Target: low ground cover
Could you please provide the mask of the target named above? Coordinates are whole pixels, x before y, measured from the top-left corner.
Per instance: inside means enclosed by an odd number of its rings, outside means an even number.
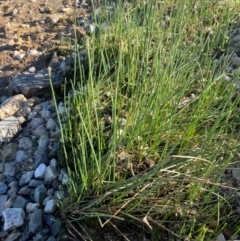
[[[194,1],[190,0],[142,1],[122,1],[115,5],[113,9],[98,12],[94,15],[96,30],[93,36],[85,38],[84,43],[86,58],[84,63],[80,61],[77,47],[75,55],[75,73],[70,85],[72,90],[70,95],[66,86],[64,93],[66,113],[61,117],[62,150],[61,156],[70,174],[68,206],[64,202],[61,208],[64,219],[68,225],[69,229],[74,228],[76,221],[83,231],[74,231],[87,240],[96,240],[86,228],[85,224],[114,230],[126,240],[130,240],[127,233],[135,234],[139,240],[179,240],[210,240],[216,237],[220,232],[228,230],[228,238],[234,237],[239,231],[239,214],[237,213],[234,192],[221,178],[226,169],[238,161],[237,155],[239,150],[239,97],[236,93],[235,79],[229,82],[224,81],[228,60],[216,63],[215,57],[226,51],[228,44],[228,31],[236,25],[238,1]]]

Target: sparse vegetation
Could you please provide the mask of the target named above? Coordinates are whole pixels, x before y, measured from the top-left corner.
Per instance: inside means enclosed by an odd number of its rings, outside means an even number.
[[[115,5],[114,14],[104,14],[104,22],[99,16],[95,16],[98,33],[90,37],[85,37],[86,62],[84,66],[79,60],[79,54],[76,50],[74,79],[71,81],[72,95],[65,89],[65,107],[68,111],[64,115],[59,117],[62,121],[61,132],[62,149],[61,156],[70,175],[69,190],[69,205],[62,204],[61,208],[64,219],[70,229],[77,223],[86,231],[85,240],[95,240],[86,229],[85,224],[112,229],[123,236],[124,240],[129,240],[123,229],[127,223],[132,233],[137,232],[141,241],[144,236],[150,240],[213,240],[221,231],[232,229],[228,234],[230,239],[239,232],[240,216],[236,212],[234,188],[229,193],[227,185],[221,181],[221,176],[228,166],[237,160],[236,156],[239,150],[239,98],[236,94],[235,81],[225,82],[224,78],[227,61],[217,66],[213,60],[220,51],[224,51],[228,43],[228,30],[233,28],[240,5],[238,1],[203,0],[199,1],[189,0],[139,1],[135,0]]]

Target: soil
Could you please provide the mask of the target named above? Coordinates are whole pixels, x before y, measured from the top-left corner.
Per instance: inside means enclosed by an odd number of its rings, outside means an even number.
[[[0,97],[5,94],[4,89],[8,84],[12,77],[27,70],[31,67],[35,67],[37,71],[47,67],[51,59],[53,52],[62,48],[64,44],[64,38],[71,35],[73,31],[72,28],[75,17],[85,19],[90,17],[91,9],[91,4],[83,3],[82,6],[80,1],[77,8],[75,5],[77,1],[67,0],[0,0]],[[27,54],[28,50],[38,50],[41,54],[32,56]],[[23,59],[17,60],[13,53],[26,54]]]

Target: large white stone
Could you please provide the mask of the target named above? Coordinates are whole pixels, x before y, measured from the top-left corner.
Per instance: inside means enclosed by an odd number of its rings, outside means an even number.
[[[21,208],[7,208],[2,212],[4,219],[4,231],[12,230],[23,225],[25,217],[25,213],[23,209]]]

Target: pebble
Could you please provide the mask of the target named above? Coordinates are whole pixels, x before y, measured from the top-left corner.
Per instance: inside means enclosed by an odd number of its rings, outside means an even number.
[[[31,180],[34,174],[34,171],[29,171],[24,174],[22,176],[19,182],[19,186],[22,186],[28,184]]]
[[[23,150],[18,150],[16,153],[15,161],[17,162],[21,162],[27,159],[28,157],[27,153]]]
[[[44,181],[46,182],[50,182],[54,180],[54,179],[58,177],[59,173],[57,170],[58,169],[54,166],[48,166],[46,169],[45,175],[44,177]]]
[[[29,224],[29,232],[35,234],[40,231],[42,230],[42,210],[40,209],[34,209],[32,213],[31,214]]]
[[[24,137],[20,139],[19,142],[19,148],[22,149],[27,150],[32,148],[32,140],[31,139],[27,137]]]
[[[46,204],[44,209],[44,213],[51,214],[55,212],[58,206],[58,201],[55,199],[50,199],[52,200],[48,200]]]
[[[6,182],[0,182],[0,194],[5,194],[6,193],[8,188],[6,184],[4,183]]]
[[[28,50],[27,54],[31,56],[34,56],[38,54],[38,51],[35,49],[30,49],[32,50]]]
[[[45,173],[46,169],[46,165],[43,163],[39,165],[36,169],[34,173],[35,178],[38,178],[36,179],[40,178],[44,178]]]
[[[35,67],[31,67],[27,70],[31,73],[35,73],[36,69]]]
[[[43,185],[45,184],[41,184],[41,185],[35,188],[34,191],[34,201],[37,203],[41,204],[46,196],[47,194],[47,190],[45,186]]]
[[[28,204],[27,202],[26,208],[26,212],[29,213],[33,212],[34,210],[39,208],[40,206],[40,204],[38,203],[33,203],[29,202]]]

